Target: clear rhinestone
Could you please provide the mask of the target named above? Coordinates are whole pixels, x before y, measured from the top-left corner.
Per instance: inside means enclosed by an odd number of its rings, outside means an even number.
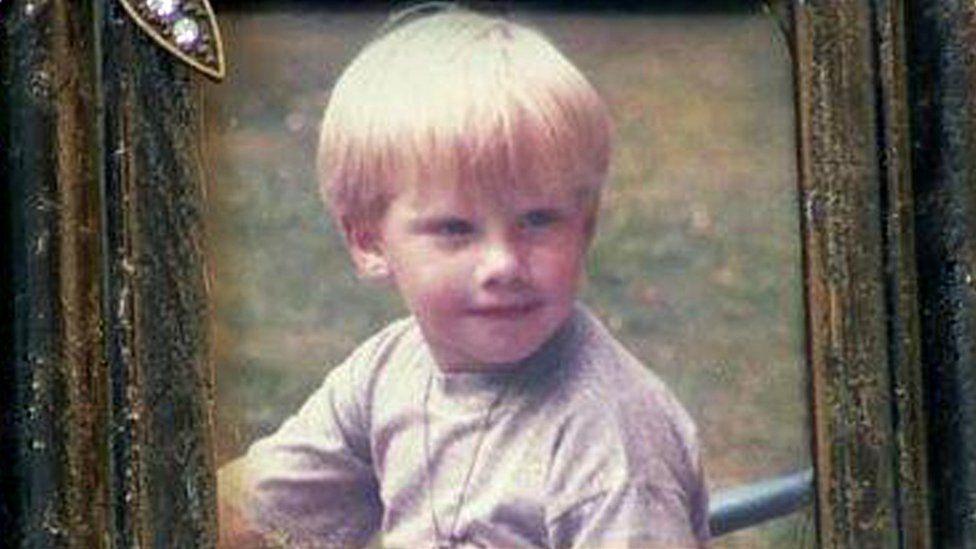
[[[145,5],[152,13],[161,18],[168,18],[172,16],[176,13],[179,6],[179,0],[146,0]]]
[[[175,22],[172,28],[173,38],[176,44],[183,49],[187,49],[193,46],[200,38],[200,28],[197,22],[188,17],[182,17]]]

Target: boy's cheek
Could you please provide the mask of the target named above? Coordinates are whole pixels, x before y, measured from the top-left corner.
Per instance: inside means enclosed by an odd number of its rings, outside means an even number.
[[[419,309],[431,313],[447,308],[458,300],[461,293],[452,277],[438,269],[425,269],[421,271],[414,271],[392,277],[395,288],[412,309]]]
[[[585,260],[585,251],[578,240],[568,240],[557,246],[552,246],[541,251],[531,260],[533,265],[538,268],[546,268],[554,276],[571,278],[581,270]]]

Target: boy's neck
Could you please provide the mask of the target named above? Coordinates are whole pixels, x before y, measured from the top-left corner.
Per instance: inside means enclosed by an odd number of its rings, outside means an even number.
[[[441,354],[431,348],[431,354],[439,371],[445,374],[477,374],[500,373],[513,373],[520,370],[526,359],[515,362],[503,363],[486,363],[469,360],[463,360],[452,357],[437,356]]]

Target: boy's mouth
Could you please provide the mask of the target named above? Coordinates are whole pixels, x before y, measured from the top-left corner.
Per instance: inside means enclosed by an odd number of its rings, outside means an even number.
[[[516,318],[530,314],[542,306],[542,301],[529,301],[531,302],[508,304],[503,304],[473,307],[469,310],[472,315],[485,318],[496,319],[507,319]]]

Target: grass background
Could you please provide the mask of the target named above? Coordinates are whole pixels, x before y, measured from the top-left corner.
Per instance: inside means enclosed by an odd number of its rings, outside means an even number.
[[[762,14],[525,14],[521,18],[539,27],[587,74],[609,103],[617,129],[610,183],[603,203],[598,234],[588,259],[588,280],[582,297],[622,341],[671,385],[701,427],[708,479],[713,491],[804,468],[810,464],[804,374],[802,288],[795,159],[793,95],[788,50],[773,21]],[[252,440],[276,428],[360,341],[405,311],[393,293],[357,282],[338,236],[317,198],[313,168],[317,126],[334,79],[385,18],[386,13],[321,11],[220,16],[230,66],[227,82],[206,88],[211,252],[213,274],[215,357],[217,368],[217,463],[241,453]],[[716,547],[812,547],[812,519],[807,512],[716,540]]]

